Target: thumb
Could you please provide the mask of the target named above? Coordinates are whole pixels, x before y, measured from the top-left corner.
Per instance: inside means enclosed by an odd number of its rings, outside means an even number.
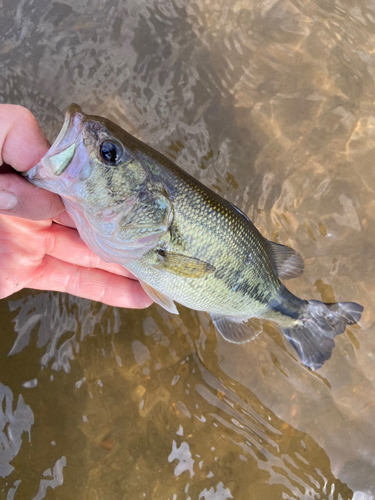
[[[44,220],[57,217],[65,209],[60,197],[55,194],[34,186],[18,175],[13,173],[0,174],[0,212],[1,214],[14,216],[31,220]]]
[[[49,145],[32,113],[21,106],[2,104],[0,108],[0,166],[4,163],[19,171],[27,171],[38,162],[48,149]],[[63,211],[64,207],[60,197],[45,190],[35,187],[14,173],[2,173],[10,170],[4,165],[0,170],[0,213],[33,220],[43,220],[55,217]]]
[[[49,144],[32,113],[22,106],[6,104],[0,105],[0,166],[4,162],[13,168],[18,171],[27,171],[37,163],[45,154],[49,148]]]

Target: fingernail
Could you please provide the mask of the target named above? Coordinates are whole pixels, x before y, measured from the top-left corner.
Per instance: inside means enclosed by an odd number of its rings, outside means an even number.
[[[10,210],[14,208],[17,205],[18,201],[17,197],[10,193],[4,191],[0,191],[0,210]]]

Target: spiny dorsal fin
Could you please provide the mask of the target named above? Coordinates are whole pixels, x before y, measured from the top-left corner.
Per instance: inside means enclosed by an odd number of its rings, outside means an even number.
[[[179,314],[177,309],[172,299],[158,291],[149,285],[144,282],[140,280],[140,284],[149,297],[169,312],[173,314]]]
[[[240,344],[248,342],[256,338],[261,332],[261,328],[256,328],[243,322],[249,318],[243,317],[223,316],[215,314],[210,314],[213,322],[216,328],[223,337],[223,338],[232,343]]]
[[[159,262],[156,267],[165,269],[167,271],[174,274],[190,278],[201,278],[215,271],[215,267],[210,264],[199,259],[176,253],[173,253],[160,249],[158,250]]]
[[[272,262],[275,266],[278,277],[284,279],[288,279],[295,278],[299,276],[303,273],[304,267],[304,262],[300,254],[293,249],[287,246],[282,245],[269,241],[270,255]]]

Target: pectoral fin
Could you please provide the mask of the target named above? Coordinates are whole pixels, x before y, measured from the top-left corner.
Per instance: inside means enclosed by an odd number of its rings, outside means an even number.
[[[173,314],[179,314],[177,309],[172,299],[158,291],[149,285],[142,281],[140,283],[145,292],[149,295],[149,297],[169,312]]]
[[[212,320],[216,328],[223,337],[228,341],[232,343],[240,344],[248,342],[254,339],[261,333],[262,329],[243,323],[249,318],[243,317],[224,316],[213,314],[211,314]]]
[[[293,249],[289,247],[282,245],[269,241],[270,254],[271,260],[275,267],[278,277],[284,279],[289,279],[294,278],[299,276],[303,273],[304,267],[304,262],[300,254]]]
[[[159,248],[158,253],[158,258],[159,262],[156,267],[165,269],[167,271],[174,274],[190,278],[201,278],[216,271],[215,267],[210,264],[199,259],[187,256],[181,254],[168,252]]]

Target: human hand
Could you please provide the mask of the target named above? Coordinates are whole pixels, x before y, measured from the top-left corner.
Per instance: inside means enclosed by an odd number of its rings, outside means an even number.
[[[50,146],[33,115],[26,109],[19,106],[0,104],[0,300],[24,288],[59,291],[102,302],[114,306],[134,308],[148,307],[153,302],[143,290],[139,283],[126,269],[119,265],[106,263],[89,250],[78,234],[73,222],[65,211],[61,198],[57,195],[33,186],[14,172],[12,168],[19,172],[27,171],[43,157]]]

